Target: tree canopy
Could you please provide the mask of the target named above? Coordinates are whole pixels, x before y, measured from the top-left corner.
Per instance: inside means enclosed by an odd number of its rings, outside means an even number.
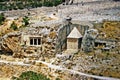
[[[0,24],[2,24],[2,23],[5,19],[5,17],[3,13],[1,13],[0,16]]]
[[[42,74],[39,74],[35,72],[31,71],[26,71],[28,72],[24,72],[18,77],[20,78],[14,77],[12,77],[12,80],[49,80],[51,79],[47,78],[48,77]]]

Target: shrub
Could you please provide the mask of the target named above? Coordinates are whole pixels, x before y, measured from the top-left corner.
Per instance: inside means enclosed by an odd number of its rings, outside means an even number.
[[[50,80],[50,79],[46,77],[46,76],[42,74],[38,74],[32,71],[26,71],[28,72],[24,72],[18,77],[20,78],[12,77],[12,80]]]
[[[18,29],[16,24],[14,22],[12,23],[10,28],[14,30],[17,30]]]
[[[60,80],[60,78],[56,78],[56,80]]]
[[[64,1],[62,0],[22,0],[24,1],[20,0],[16,1],[18,0],[14,0],[14,3],[9,2],[9,0],[8,1],[6,0],[1,1],[1,0],[0,1],[1,2],[3,3],[0,3],[0,10],[11,10],[16,9],[14,10],[28,8],[32,8],[44,6],[49,6],[47,7],[52,6],[56,6],[62,3]],[[7,6],[11,5],[10,6],[10,7]]]
[[[0,15],[0,24],[2,24],[2,23],[5,19],[4,14],[2,12]]]
[[[55,0],[54,5],[55,6],[56,6],[62,3],[62,0]]]
[[[46,3],[45,1],[43,5],[49,7],[49,6],[53,6],[53,2],[47,1]]]
[[[26,27],[29,23],[29,19],[26,15],[23,19],[23,21],[25,24]]]

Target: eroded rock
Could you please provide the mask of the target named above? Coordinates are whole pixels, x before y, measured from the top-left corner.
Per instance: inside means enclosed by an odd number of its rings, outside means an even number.
[[[98,34],[98,31],[95,29],[90,29],[86,31],[84,37],[83,35],[82,45],[83,46],[81,46],[83,51],[86,52],[94,51],[93,50],[94,46],[94,42]]]
[[[13,54],[15,52],[19,52],[21,50],[20,43],[20,34],[22,33],[18,32],[11,32],[13,33],[9,33],[4,36],[3,35],[1,47],[3,51],[8,53],[8,52]]]

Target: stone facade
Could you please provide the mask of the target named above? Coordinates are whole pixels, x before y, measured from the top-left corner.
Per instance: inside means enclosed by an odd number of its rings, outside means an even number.
[[[20,31],[18,31],[14,33],[9,33],[4,36],[3,37],[2,42],[1,46],[2,44],[2,51],[9,52],[10,52],[15,56],[19,54],[19,55],[23,55],[27,57],[28,56],[32,56],[33,58],[33,55],[48,57],[53,57],[56,55],[54,54],[60,53],[65,50],[67,49],[67,37],[73,29],[75,26],[81,34],[84,35],[85,31],[86,30],[90,27],[88,26],[83,25],[65,21],[66,22],[51,25],[47,26],[39,25],[36,26],[32,25],[28,27],[24,28],[21,28]],[[80,46],[79,44],[77,47]],[[13,47],[16,46],[18,47]],[[13,43],[15,44],[12,44]],[[8,46],[5,46],[6,45]]]
[[[76,49],[76,50],[80,49],[81,42],[82,40],[82,36],[76,27],[74,27],[74,28],[68,36],[67,39],[67,49]]]
[[[33,53],[46,54],[46,56],[49,56],[50,54],[53,55],[59,53],[63,52],[62,51],[67,49],[67,37],[73,29],[75,27],[77,28],[80,33],[81,31],[81,34],[84,34],[86,28],[87,30],[88,28],[88,26],[84,26],[77,24],[72,24],[71,22],[65,23],[67,22],[60,24],[59,24],[55,26],[39,26],[27,28],[23,30],[22,31],[21,40],[21,44],[23,48],[22,52],[23,50],[26,54],[26,51],[29,52],[28,50],[29,50],[31,46],[33,49],[34,50],[30,52]],[[77,49],[81,46],[78,44],[81,40],[81,38],[77,39],[77,45],[78,45],[76,49]],[[40,42],[40,43],[37,42],[41,41]],[[75,44],[74,42],[73,44]]]
[[[95,29],[88,29],[90,30],[86,30],[85,34],[82,41],[82,50],[85,52],[89,52],[93,51],[95,45],[94,45],[96,37],[98,36],[98,31]]]

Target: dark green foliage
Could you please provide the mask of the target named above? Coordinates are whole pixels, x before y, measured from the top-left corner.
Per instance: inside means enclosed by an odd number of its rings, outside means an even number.
[[[18,77],[20,78],[12,77],[12,80],[51,80],[45,76],[41,74],[38,74],[32,71],[26,71],[28,72],[24,72]]]
[[[14,30],[17,30],[18,29],[16,24],[14,22],[12,23],[10,28]]]
[[[30,8],[34,8],[44,6],[51,7],[52,6],[56,6],[62,3],[64,1],[60,0],[22,0],[24,1],[20,0],[19,1],[17,0],[12,0],[13,2],[12,4],[11,2],[6,0],[1,0],[3,1],[0,0],[0,10],[4,10],[2,11],[7,10],[14,10],[28,8],[26,9]]]
[[[29,19],[26,15],[23,19],[23,21],[26,27],[29,23]]]
[[[54,6],[56,6],[62,3],[62,0],[55,0],[54,2]]]
[[[0,0],[0,2],[8,1],[10,0]]]
[[[46,2],[45,1],[43,5],[49,7],[49,6],[53,6],[53,2],[47,1]]]
[[[2,24],[2,23],[5,19],[4,14],[2,12],[0,15],[0,24]]]
[[[24,7],[22,3],[21,3],[17,5],[18,7],[18,9],[24,9]]]
[[[62,80],[60,78],[56,78],[56,80]]]

